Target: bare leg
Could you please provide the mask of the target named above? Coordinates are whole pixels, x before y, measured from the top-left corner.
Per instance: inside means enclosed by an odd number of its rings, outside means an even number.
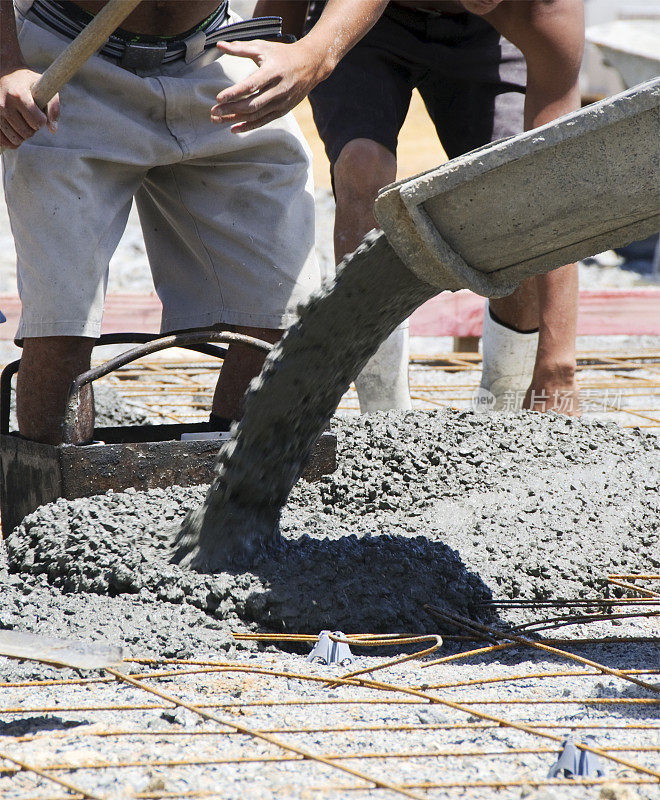
[[[501,321],[521,332],[526,332],[538,329],[539,325],[539,312],[538,291],[535,278],[531,278],[522,282],[512,294],[502,298],[489,299],[489,305],[492,310]]]
[[[502,321],[522,331],[539,328],[539,343],[533,375],[525,398],[524,407],[539,411],[551,410],[577,416],[580,412],[579,393],[575,378],[576,368],[575,343],[577,326],[578,296],[578,265],[570,264],[547,274],[525,281],[511,296],[490,301],[491,308]]]
[[[576,416],[581,413],[579,391],[576,381],[576,341],[578,306],[578,268],[576,264],[570,264],[545,275],[536,278],[539,301],[539,343],[533,377],[525,401],[525,407],[540,411],[554,410],[563,413]]]
[[[342,150],[334,168],[334,178],[337,204],[336,208],[334,232],[335,259],[337,263],[347,254],[355,250],[369,230],[378,227],[373,210],[376,197],[381,188],[395,180],[397,164],[395,156],[383,146],[369,139],[356,139],[348,143]]]
[[[356,249],[368,231],[378,226],[373,211],[375,199],[381,188],[395,180],[397,164],[395,156],[380,144],[368,139],[354,139],[344,147],[334,167],[334,178],[337,204],[334,231],[335,259],[338,264],[344,256]],[[395,408],[406,410],[412,408],[408,383],[408,334],[407,323],[396,329],[373,356],[355,381],[360,403],[360,410],[364,413]]]
[[[72,382],[78,375],[89,369],[94,339],[79,337],[38,337],[25,339],[17,381],[17,414],[20,433],[28,439],[54,445],[61,444],[61,430],[68,393]],[[84,442],[92,439],[94,424],[93,396],[91,386],[82,388],[77,434],[77,441]]]
[[[215,415],[226,419],[237,420],[242,417],[244,410],[242,400],[251,380],[260,373],[265,358],[265,354],[252,348],[239,345],[230,345],[216,387],[213,400],[212,410]],[[283,334],[283,330],[250,327],[244,326],[230,326],[235,332],[251,336],[272,343],[278,342]]]

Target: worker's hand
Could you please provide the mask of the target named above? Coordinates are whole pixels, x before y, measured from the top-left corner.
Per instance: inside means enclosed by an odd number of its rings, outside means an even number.
[[[37,106],[32,96],[30,89],[41,75],[26,68],[20,67],[0,75],[0,148],[16,149],[45,125],[53,134],[57,129],[57,123],[60,112],[59,95],[55,95],[48,104],[45,113]]]
[[[235,133],[245,132],[255,129],[285,114],[301,102],[314,87],[329,74],[330,69],[326,68],[324,55],[310,54],[304,39],[293,44],[259,40],[247,42],[218,42],[217,47],[225,54],[252,59],[259,68],[248,77],[217,95],[217,105],[211,109],[212,122],[232,123],[231,131]]]

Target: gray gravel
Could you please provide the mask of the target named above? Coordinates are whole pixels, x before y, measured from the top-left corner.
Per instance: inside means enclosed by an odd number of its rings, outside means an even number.
[[[614,754],[657,768],[657,753],[634,751],[658,743],[658,731],[643,730],[640,725],[657,724],[657,708],[598,704],[589,699],[646,696],[643,691],[606,676],[551,678],[551,672],[572,667],[562,662],[532,658],[527,651],[511,650],[487,658],[447,664],[423,670],[414,662],[375,673],[373,677],[401,686],[427,684],[433,696],[469,706],[464,712],[394,692],[378,693],[368,689],[341,687],[333,690],[298,678],[297,674],[334,678],[345,670],[306,663],[301,656],[266,652],[236,659],[236,666],[280,671],[281,678],[228,672],[172,678],[148,682],[195,704],[215,704],[214,713],[248,727],[274,731],[279,739],[317,753],[371,754],[435,753],[434,757],[348,760],[345,765],[394,782],[520,780],[522,785],[496,793],[494,787],[429,792],[428,798],[564,800],[637,800],[658,798],[656,786],[628,787],[630,794],[606,795],[598,787],[572,786],[572,781],[537,791],[533,781],[543,780],[556,757],[558,744],[508,727],[486,727],[470,710],[475,709],[513,721],[553,724],[549,731],[561,738],[575,728],[578,739],[591,731],[596,746],[630,748]],[[346,800],[356,792],[326,787],[359,785],[357,780],[312,762],[201,764],[194,761],[285,755],[281,749],[245,736],[203,735],[223,730],[216,722],[203,722],[185,709],[95,710],[74,712],[65,707],[156,705],[159,699],[131,686],[108,684],[0,689],[0,704],[24,709],[23,713],[5,714],[0,721],[0,746],[31,764],[133,762],[134,767],[54,773],[104,797],[123,800],[140,791],[169,791],[176,797],[188,791],[206,791],[225,800],[317,797]],[[0,772],[0,795],[12,800],[34,797],[34,778],[25,773]],[[601,763],[608,782],[637,774],[607,760]],[[453,686],[467,680],[477,681],[514,675],[521,676],[508,682]],[[358,653],[357,667],[378,666],[383,661]],[[104,738],[93,733],[112,730],[133,731],[127,736]],[[139,761],[180,761],[177,766],[141,766]],[[548,699],[550,704],[530,706],[519,702],[526,699]],[[396,796],[373,789],[366,797],[387,798]],[[549,748],[539,753],[516,752],[516,748]],[[51,706],[64,709],[48,713],[29,710]],[[362,699],[380,699],[386,703],[355,704]],[[624,662],[638,667],[640,659]],[[317,729],[343,729],[341,733]],[[490,755],[474,757],[481,750]]]
[[[172,532],[189,509],[201,501],[206,487],[118,493],[45,505],[27,518],[6,540],[11,576],[4,585],[3,625],[44,631],[44,607],[50,607],[46,629],[63,634],[109,636],[153,654],[172,655],[226,647],[228,629],[249,625],[269,630],[316,632],[327,627],[349,631],[434,631],[438,628],[422,609],[423,603],[445,604],[463,614],[479,615],[484,599],[582,597],[601,593],[607,573],[659,571],[658,486],[658,440],[639,431],[530,412],[519,415],[480,416],[469,412],[441,411],[379,414],[338,423],[340,469],[317,484],[298,484],[281,520],[283,541],[258,559],[250,571],[202,575],[169,563]]]
[[[658,440],[639,431],[539,414],[479,416],[469,412],[444,411],[382,414],[337,422],[340,469],[317,485],[298,484],[283,514],[283,543],[246,574],[201,575],[167,564],[171,531],[190,507],[201,501],[206,487],[144,493],[128,492],[44,506],[25,520],[8,541],[10,574],[0,563],[0,627],[122,644],[133,657],[231,660],[238,666],[333,677],[344,669],[308,664],[302,656],[232,639],[230,630],[270,630],[315,633],[326,627],[347,631],[438,631],[421,607],[428,601],[474,616],[484,616],[481,599],[600,595],[607,572],[658,572]],[[369,689],[330,689],[292,677],[264,677],[225,672],[148,681],[190,702],[223,704],[216,712],[251,727],[281,731],[275,735],[318,753],[454,752],[459,757],[349,760],[347,765],[396,782],[521,780],[520,786],[496,794],[506,800],[658,800],[657,786],[591,787],[564,785],[537,789],[557,755],[557,745],[509,728],[482,726],[474,714],[389,693],[383,697],[403,704],[336,704],[373,696]],[[33,764],[132,761],[132,767],[54,773],[109,800],[123,800],[136,792],[216,792],[225,800],[319,797],[346,800],[356,792],[327,786],[349,786],[353,780],[310,762],[285,762],[143,766],[139,763],[282,755],[280,750],[248,737],[191,735],[220,728],[181,709],[102,710],[104,706],[152,704],[158,700],[129,685],[0,687],[0,716],[0,749]],[[660,746],[658,705],[621,705],[616,698],[652,698],[648,691],[607,675],[553,677],[552,673],[577,666],[547,654],[514,648],[425,670],[415,661],[373,675],[392,684],[420,686],[437,696],[512,720],[552,725],[557,736],[594,734],[596,746],[624,748],[618,755],[657,769],[657,751],[639,748]],[[657,643],[580,646],[579,654],[617,668],[659,669]],[[651,619],[561,628],[560,636],[657,636],[657,622]],[[78,677],[78,672],[0,658],[0,681]],[[20,800],[54,790],[42,778],[0,770],[0,797]],[[428,797],[492,800],[494,788],[433,790]],[[636,774],[607,761],[603,766],[609,785]],[[384,659],[354,648],[357,668],[381,665]],[[467,645],[446,639],[441,654],[448,655]],[[134,732],[122,737],[97,737],[93,733],[120,729]],[[513,675],[519,678],[500,683],[473,682]],[[549,750],[532,754],[514,750],[541,746]],[[523,614],[510,612],[501,621],[519,621]],[[527,699],[553,701],[536,706],[520,702]],[[338,728],[341,732],[304,732],[309,729]],[[374,789],[367,797],[387,797]]]

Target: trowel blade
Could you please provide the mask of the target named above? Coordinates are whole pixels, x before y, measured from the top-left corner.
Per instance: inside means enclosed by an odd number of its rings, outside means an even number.
[[[63,639],[11,630],[0,630],[0,655],[12,658],[36,661],[60,667],[70,667],[82,669],[95,669],[119,665],[123,659],[123,651],[121,647],[101,642],[93,642],[71,639]]]

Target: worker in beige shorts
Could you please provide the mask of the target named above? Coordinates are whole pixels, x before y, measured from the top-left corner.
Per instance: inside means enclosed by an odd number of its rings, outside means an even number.
[[[19,433],[29,439],[54,444],[59,443],[66,398],[72,379],[89,367],[92,347],[100,332],[109,261],[124,230],[132,201],[136,200],[156,290],[163,304],[162,331],[178,331],[218,325],[274,342],[296,318],[296,309],[320,284],[319,268],[314,253],[314,199],[309,150],[289,111],[324,77],[382,10],[383,0],[331,0],[322,18],[304,42],[259,41],[269,54],[268,70],[234,54],[222,39],[273,35],[275,20],[239,22],[225,0],[144,0],[43,111],[34,106],[29,87],[105,3],[101,0],[0,0],[0,131],[5,192],[16,246],[22,314],[16,340],[23,348],[17,386]],[[232,345],[225,360],[213,402],[212,422],[221,430],[242,415],[241,397],[264,360],[258,353]],[[217,106],[235,86],[242,92],[267,77],[267,107],[257,126],[226,124]],[[90,388],[82,395],[78,441],[89,441],[93,431],[93,401]],[[264,100],[263,87],[250,93]]]

